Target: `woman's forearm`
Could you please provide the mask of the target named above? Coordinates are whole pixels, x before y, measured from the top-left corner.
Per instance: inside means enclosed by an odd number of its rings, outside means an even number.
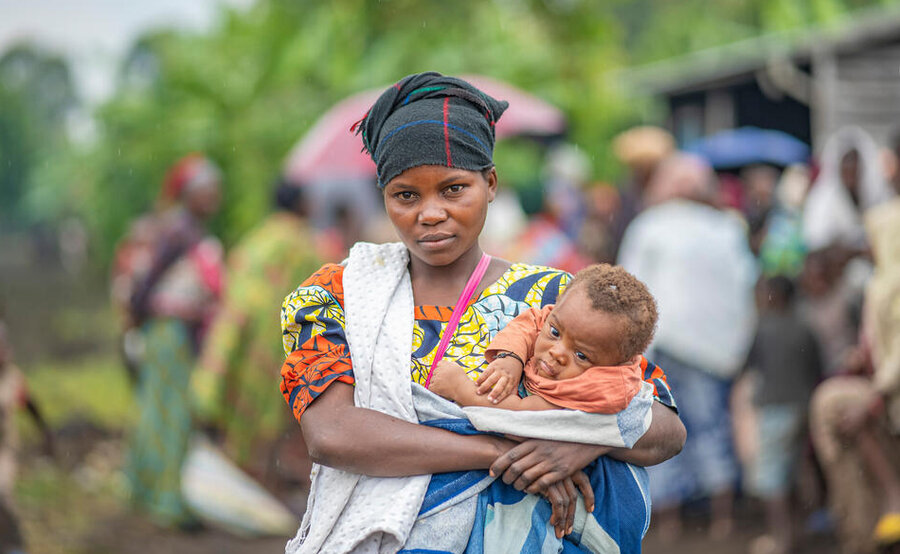
[[[686,439],[686,430],[678,415],[671,409],[655,401],[652,406],[652,421],[650,427],[631,449],[615,448],[609,451],[607,455],[618,460],[641,466],[650,466],[658,464],[674,456],[680,452]]]
[[[301,419],[301,427],[312,460],[320,464],[370,476],[393,477],[476,469],[487,469],[495,459],[515,443],[492,436],[464,436],[448,431],[408,422],[376,411],[355,407],[353,403],[353,388],[343,383],[333,383],[306,410]]]

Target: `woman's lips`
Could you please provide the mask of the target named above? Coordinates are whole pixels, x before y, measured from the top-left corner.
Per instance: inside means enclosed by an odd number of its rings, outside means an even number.
[[[429,235],[417,240],[418,244],[423,248],[429,250],[435,250],[443,248],[451,242],[455,237],[455,235]]]

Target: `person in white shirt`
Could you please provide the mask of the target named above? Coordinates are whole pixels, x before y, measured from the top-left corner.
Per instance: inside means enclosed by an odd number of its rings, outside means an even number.
[[[728,401],[731,384],[743,365],[751,342],[756,318],[753,291],[758,271],[749,246],[746,225],[738,215],[716,208],[716,181],[712,169],[699,157],[679,153],[662,162],[651,180],[644,200],[648,208],[628,226],[620,248],[618,263],[645,283],[658,301],[660,315],[658,330],[650,350],[668,374],[669,382],[683,400],[679,405],[689,438],[681,454],[649,470],[654,509],[660,518],[660,530],[672,537],[680,533],[679,507],[684,500],[697,495],[710,496],[712,503],[711,535],[724,538],[732,529],[733,488],[739,471],[733,449]]]

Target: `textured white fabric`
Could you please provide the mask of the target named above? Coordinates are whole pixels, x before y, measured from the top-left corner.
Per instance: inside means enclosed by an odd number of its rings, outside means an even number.
[[[629,448],[646,432],[652,422],[653,385],[644,382],[640,390],[625,410],[616,414],[591,414],[581,411],[564,409],[537,411],[515,411],[496,408],[475,406],[463,408],[463,412],[478,430],[488,432],[495,432],[533,438]]]
[[[407,249],[401,243],[381,244],[357,243],[344,263],[343,283],[345,298],[346,333],[354,371],[355,383],[354,397],[356,406],[377,410],[411,422],[417,422],[411,393],[410,354],[412,347],[414,305],[408,269]],[[403,546],[415,521],[429,482],[429,476],[398,478],[373,478],[315,464],[312,473],[312,484],[306,513],[296,537],[287,544],[286,553],[394,553]]]

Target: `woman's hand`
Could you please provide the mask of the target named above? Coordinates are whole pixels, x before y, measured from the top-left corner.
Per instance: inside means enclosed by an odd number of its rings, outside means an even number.
[[[577,507],[578,491],[582,493],[587,511],[592,512],[594,508],[594,496],[589,479],[582,471],[577,471],[572,477],[568,477],[547,487],[541,494],[550,502],[552,510],[550,524],[554,526],[556,537],[560,538],[572,532],[574,525],[574,519]]]
[[[540,493],[551,485],[570,477],[600,456],[608,452],[610,447],[546,440],[528,439],[508,451],[495,460],[490,469],[491,476],[500,476],[504,482],[519,490],[531,493]]]

